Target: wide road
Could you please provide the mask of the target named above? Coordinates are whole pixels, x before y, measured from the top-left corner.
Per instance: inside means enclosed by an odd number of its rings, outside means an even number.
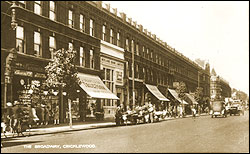
[[[136,125],[93,129],[44,135],[40,135],[28,137],[21,137],[3,141],[4,146],[1,150],[1,152],[12,152],[19,153],[17,152],[28,153],[32,152],[40,153],[49,152],[54,153],[71,152],[96,152],[100,153],[105,152],[126,152],[130,153],[143,152],[156,152],[173,153],[177,152],[180,153],[185,152],[189,153],[196,152],[228,152],[232,153],[245,152],[249,152],[249,113],[247,110],[244,116],[229,116],[226,118],[212,118],[209,116],[203,116],[195,119],[191,118],[186,118],[166,121],[150,124],[144,124]],[[68,145],[79,146],[74,148],[66,147]],[[38,148],[37,145],[42,145],[43,147]]]

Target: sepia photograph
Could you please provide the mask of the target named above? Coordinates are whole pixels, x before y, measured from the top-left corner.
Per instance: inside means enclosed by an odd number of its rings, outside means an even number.
[[[1,153],[249,153],[249,1],[1,1]]]

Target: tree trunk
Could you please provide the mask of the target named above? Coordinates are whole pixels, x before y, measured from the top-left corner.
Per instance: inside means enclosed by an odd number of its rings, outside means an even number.
[[[72,119],[71,106],[71,99],[68,99],[68,103],[69,113],[69,124],[71,130],[72,128]]]

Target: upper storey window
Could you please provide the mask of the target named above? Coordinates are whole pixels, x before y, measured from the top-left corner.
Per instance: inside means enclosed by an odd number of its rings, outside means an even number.
[[[103,25],[102,30],[102,40],[106,41],[105,40],[106,36],[106,27],[107,26]]]
[[[25,1],[17,1],[19,6],[23,7],[24,9],[25,7]]]
[[[90,19],[90,36],[94,36],[94,20],[92,19]]]
[[[49,49],[51,53],[51,59],[54,59],[54,53],[56,50],[56,42],[55,37],[51,36],[49,38]]]
[[[55,21],[56,16],[55,9],[55,2],[53,1],[49,1],[49,6],[50,8],[49,13],[49,17],[50,19]]]
[[[18,51],[19,52],[25,53],[24,52],[24,47],[25,43],[24,38],[24,28],[20,26],[17,26],[16,31],[16,47]]]
[[[41,43],[41,36],[39,32],[34,32],[34,48],[35,54],[36,56],[41,57],[42,55],[42,51],[41,46],[42,48]]]
[[[69,10],[68,15],[68,23],[71,28],[75,27],[74,26],[73,17],[73,11],[71,10]]]
[[[114,44],[114,38],[113,29],[110,29],[110,43],[113,44]]]
[[[120,33],[118,31],[117,36],[117,46],[121,47],[119,46],[121,46]]]
[[[39,14],[37,15],[41,15],[42,14],[41,1],[34,1],[34,13]]]
[[[125,44],[126,42],[125,47],[128,52],[129,50],[129,41],[127,37]]]
[[[81,13],[80,15],[80,28],[81,32],[84,32],[85,30],[85,19],[83,15]]]

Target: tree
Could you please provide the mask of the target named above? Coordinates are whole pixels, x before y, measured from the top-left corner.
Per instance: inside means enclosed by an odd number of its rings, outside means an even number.
[[[178,97],[182,100],[184,100],[186,97],[185,93],[186,91],[186,84],[184,82],[180,82],[176,88],[176,92],[178,93]]]
[[[186,88],[186,84],[184,82],[180,82],[176,88],[176,92],[178,93],[178,97],[181,99],[182,103],[183,104],[181,104],[183,109],[184,109],[184,105],[183,100],[186,99],[186,94],[185,96]],[[185,113],[185,110],[184,111]]]
[[[76,89],[80,83],[80,80],[78,76],[76,65],[74,64],[76,55],[76,51],[75,51],[71,49],[67,50],[62,49],[55,51],[53,61],[48,64],[45,68],[46,74],[47,74],[47,78],[44,83],[48,88],[52,89],[59,88],[64,91],[66,92],[66,96],[68,99],[69,110],[70,128],[72,127],[71,105],[71,100],[73,100],[76,96]]]
[[[194,97],[197,102],[200,104],[198,105],[201,105],[203,98],[203,88],[201,87],[197,87],[195,93]]]

